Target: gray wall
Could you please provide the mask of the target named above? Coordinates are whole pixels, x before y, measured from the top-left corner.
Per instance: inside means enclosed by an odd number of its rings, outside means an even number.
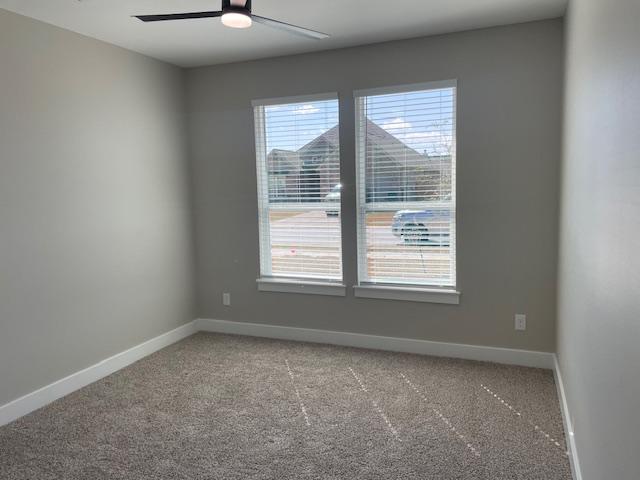
[[[559,274],[558,351],[584,479],[637,480],[640,476],[640,450],[637,442],[640,429],[640,129],[640,3],[636,0],[575,0],[570,5],[567,30],[567,67]]]
[[[558,180],[560,157],[563,59],[563,25],[560,19],[339,50],[189,70],[188,75],[191,152],[194,173],[199,316],[204,317],[434,340],[554,351],[555,341]],[[354,120],[352,93],[354,89],[446,79],[459,79],[458,206],[458,275],[462,304],[455,306],[354,298],[350,290],[347,298],[258,292],[255,281],[259,271],[255,157],[251,99],[339,91],[341,104],[342,178],[345,188],[343,196],[343,229],[346,284],[356,283]],[[513,315],[518,312],[528,313],[528,331],[514,332]],[[233,305],[229,308],[221,306],[222,292],[231,292]]]
[[[178,69],[113,46],[0,10],[0,405],[173,328],[194,318],[192,255],[184,113],[183,73]]]

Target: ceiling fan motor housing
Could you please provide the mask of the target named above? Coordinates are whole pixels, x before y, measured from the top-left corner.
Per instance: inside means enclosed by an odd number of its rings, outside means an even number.
[[[242,0],[222,0],[222,9],[223,13],[237,13],[247,15],[251,15],[251,0],[246,0],[246,2]]]

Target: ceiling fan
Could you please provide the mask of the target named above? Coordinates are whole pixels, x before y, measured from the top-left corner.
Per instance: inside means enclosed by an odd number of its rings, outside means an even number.
[[[268,18],[252,14],[251,9],[252,0],[222,0],[222,9],[219,11],[213,11],[182,13],[153,15],[136,15],[135,17],[145,22],[149,22],[220,17],[223,25],[233,28],[247,28],[251,26],[253,21],[275,28],[312,39],[320,39],[329,38],[328,34],[316,31]]]

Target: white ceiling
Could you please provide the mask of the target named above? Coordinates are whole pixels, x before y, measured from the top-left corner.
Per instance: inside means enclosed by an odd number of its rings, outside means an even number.
[[[145,24],[131,15],[171,13],[220,9],[221,0],[0,0],[0,7],[30,17],[184,67],[207,65],[359,45],[370,43],[557,17],[563,15],[566,8],[566,0],[253,0],[253,13],[332,34],[330,39],[310,40],[256,24],[246,31],[224,27],[218,18],[150,23]]]

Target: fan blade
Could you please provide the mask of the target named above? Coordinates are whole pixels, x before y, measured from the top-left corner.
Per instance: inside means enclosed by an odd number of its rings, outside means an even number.
[[[252,14],[251,18],[255,21],[270,27],[277,28],[295,34],[309,38],[318,39],[324,39],[329,37],[329,35],[321,32],[319,32],[302,27],[286,23]]]
[[[206,12],[202,12],[180,13],[173,14],[155,15],[144,15],[134,16],[144,22],[150,22],[171,20],[175,20],[194,19],[203,18],[220,17],[223,12],[221,11],[210,11]]]

